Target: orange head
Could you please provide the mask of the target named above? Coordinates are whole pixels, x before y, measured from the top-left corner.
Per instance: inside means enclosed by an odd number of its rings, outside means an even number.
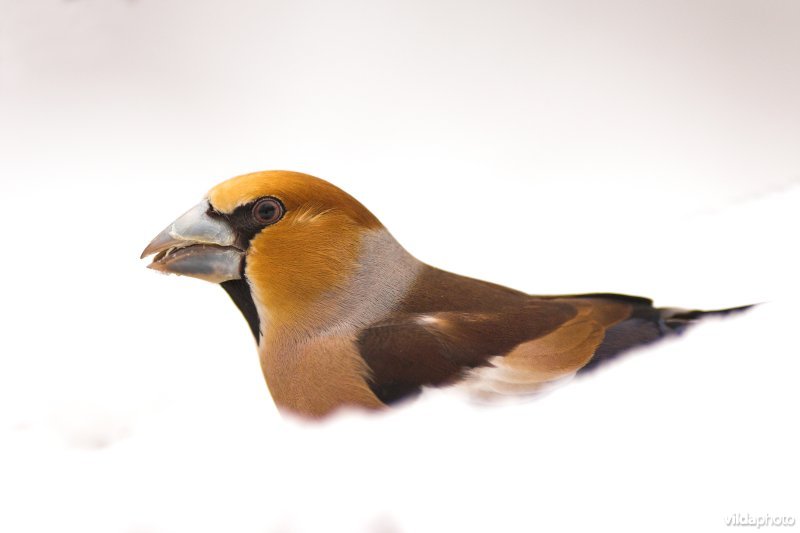
[[[384,229],[376,217],[350,195],[324,180],[300,173],[285,171],[263,171],[235,177],[214,187],[203,202],[178,219],[153,240],[142,256],[156,254],[150,268],[165,272],[191,276],[222,284],[237,301],[236,293],[246,292],[245,282],[249,287],[251,301],[248,305],[264,309],[271,324],[290,323],[324,295],[343,287],[357,267],[363,239],[367,234]]]

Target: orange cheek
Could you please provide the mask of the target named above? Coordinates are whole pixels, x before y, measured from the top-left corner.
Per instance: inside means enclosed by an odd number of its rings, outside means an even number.
[[[343,287],[356,267],[361,240],[361,229],[345,215],[328,214],[313,221],[300,221],[289,216],[274,226],[266,228],[251,241],[247,256],[246,275],[250,281],[257,298],[267,309],[272,324],[285,323],[300,319],[305,309],[319,300],[324,293]]]

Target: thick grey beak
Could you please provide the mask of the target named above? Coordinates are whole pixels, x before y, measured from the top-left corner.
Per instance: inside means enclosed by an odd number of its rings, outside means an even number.
[[[241,271],[244,258],[244,251],[236,247],[236,233],[225,221],[210,217],[208,213],[210,207],[208,201],[204,200],[179,218],[154,238],[142,253],[141,258],[156,254],[149,268],[162,272],[194,277],[215,283],[227,281],[241,278]]]

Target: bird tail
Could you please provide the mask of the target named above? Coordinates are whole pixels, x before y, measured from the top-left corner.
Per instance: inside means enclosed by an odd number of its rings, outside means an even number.
[[[696,310],[688,310],[672,308],[659,308],[660,313],[665,326],[677,333],[681,333],[689,326],[706,317],[715,316],[724,317],[732,314],[736,314],[750,309],[756,306],[757,304],[748,305],[723,309],[706,311]]]
[[[608,329],[603,341],[588,364],[581,369],[580,374],[590,371],[615,358],[622,353],[637,347],[653,343],[663,338],[681,334],[694,324],[708,317],[721,317],[739,313],[752,308],[757,304],[708,311],[671,308],[657,308],[652,305],[652,301],[644,298],[607,294],[582,295],[583,298],[590,297],[623,300],[633,305],[633,310],[629,318]]]

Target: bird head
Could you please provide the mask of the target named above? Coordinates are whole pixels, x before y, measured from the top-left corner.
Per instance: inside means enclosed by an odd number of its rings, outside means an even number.
[[[345,286],[356,268],[363,237],[383,228],[376,217],[350,195],[324,180],[300,173],[284,171],[265,171],[235,177],[214,187],[202,201],[163,230],[144,250],[142,258],[155,254],[149,268],[162,272],[194,277],[223,285],[246,316],[258,340],[259,334],[245,307],[258,308],[259,313],[268,312],[270,323],[289,323],[323,295]]]

